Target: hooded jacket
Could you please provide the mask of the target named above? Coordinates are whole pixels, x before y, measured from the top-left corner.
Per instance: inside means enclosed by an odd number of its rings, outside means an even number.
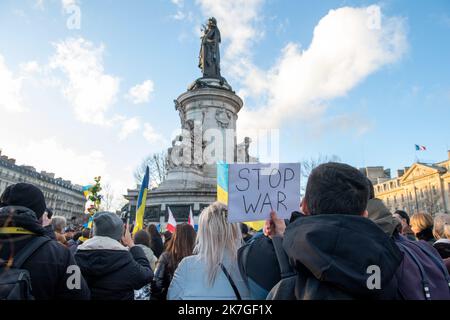
[[[298,220],[287,226],[283,241],[283,248],[299,274],[283,284],[277,285],[268,296],[273,299],[282,299],[294,298],[300,300],[353,299],[395,299],[397,294],[395,273],[402,259],[401,253],[394,243],[375,223],[364,217],[349,215],[331,214],[306,217]],[[376,284],[376,281],[372,281],[377,272],[373,270],[379,270],[380,289],[374,288],[369,284]],[[294,291],[289,294],[286,290]]]
[[[80,289],[69,289],[67,285],[67,280],[73,273],[68,272],[68,267],[76,264],[73,256],[68,249],[59,243],[53,240],[47,242],[41,247],[23,264],[22,268],[28,270],[31,278],[32,292],[35,299],[40,300],[67,299],[90,299],[90,293],[87,285],[82,275],[80,281]],[[0,209],[0,225],[3,227],[20,227],[34,233],[34,235],[6,234],[0,234],[0,259],[7,260],[10,256],[14,257],[14,253],[18,252],[28,244],[33,236],[47,236],[48,232],[39,222],[34,212],[27,208],[23,207],[4,207]]]
[[[86,241],[78,247],[75,258],[91,290],[91,296],[93,300],[134,300],[134,290],[137,290],[150,283],[153,277],[153,273],[149,263],[142,249],[138,246],[134,246],[129,250],[116,240],[108,237],[96,236]]]

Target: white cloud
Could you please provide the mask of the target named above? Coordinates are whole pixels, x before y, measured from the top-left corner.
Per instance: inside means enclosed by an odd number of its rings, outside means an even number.
[[[154,85],[153,81],[149,80],[145,80],[142,84],[139,84],[131,88],[126,96],[126,98],[135,104],[145,103],[149,102],[150,98],[150,94],[154,91]]]
[[[245,109],[240,113],[239,128],[277,128],[283,125],[287,121],[298,119],[319,119],[326,109],[326,102],[334,98],[344,95],[371,74],[375,72],[385,65],[397,61],[403,54],[407,48],[407,44],[403,20],[396,17],[382,17],[380,28],[368,28],[369,14],[367,8],[357,8],[346,7],[331,11],[321,19],[315,28],[312,41],[308,49],[302,50],[298,44],[290,43],[284,48],[276,64],[266,72],[257,69],[251,73],[253,86],[247,82],[247,94],[253,94],[257,92],[267,92],[267,98],[264,107],[252,111]]]
[[[30,75],[32,74],[39,73],[41,70],[41,68],[37,61],[27,61],[29,62],[21,63],[19,66],[22,73],[26,75]]]
[[[4,57],[0,54],[0,110],[4,110],[10,112],[22,112],[26,109],[23,103],[23,99],[21,94],[22,86],[22,80],[20,77],[16,77],[9,69],[5,61]]]
[[[245,53],[248,47],[257,39],[261,37],[260,31],[256,27],[255,23],[259,15],[263,0],[235,0],[227,1],[205,0],[197,0],[197,3],[200,4],[202,11],[209,16],[213,16],[217,19],[223,39],[228,39],[230,42],[227,48],[226,53],[227,58],[235,58]]]
[[[261,11],[264,0],[229,0],[225,1],[209,0],[196,0],[205,15],[209,16],[213,16],[217,19],[219,28],[223,39],[229,41],[224,54],[223,68],[227,71],[222,73],[231,75],[234,79],[238,80],[246,75],[248,69],[253,67],[251,61],[252,56],[250,48],[264,35],[261,27],[257,23],[261,15]]]
[[[57,175],[70,180],[74,183],[83,184],[91,181],[95,176],[104,174],[106,171],[106,162],[104,158],[103,153],[97,150],[93,150],[85,152],[81,152],[72,148],[63,145],[55,137],[51,137],[41,140],[37,140],[29,139],[25,145],[20,145],[15,144],[5,149],[4,153],[12,157],[16,158],[19,164],[33,165],[39,171],[43,170],[53,172]]]
[[[39,9],[42,10],[44,9],[44,0],[36,0],[34,6]]]
[[[121,141],[125,140],[128,136],[137,131],[141,127],[141,123],[137,117],[132,117],[134,118],[130,118],[123,121],[122,126],[119,133],[119,141]]]
[[[71,6],[73,5],[77,5],[78,4],[77,0],[61,0],[61,4],[63,8],[63,9],[67,9]]]
[[[106,113],[111,106],[115,103],[117,94],[119,90],[119,78],[105,73],[103,63],[104,46],[102,45],[95,47],[94,44],[82,38],[70,38],[55,44],[56,54],[50,58],[50,67],[53,69],[59,69],[66,75],[68,82],[63,89],[63,94],[72,106],[76,115],[77,119],[83,122],[99,125],[108,125],[109,121],[106,117]]]
[[[160,133],[156,132],[154,128],[148,123],[144,123],[144,128],[143,135],[146,140],[151,144],[157,146],[161,146],[161,147],[165,144],[165,140],[163,136]]]

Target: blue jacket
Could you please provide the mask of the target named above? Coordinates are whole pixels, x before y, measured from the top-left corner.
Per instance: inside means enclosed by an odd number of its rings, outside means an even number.
[[[236,296],[228,279],[220,268],[213,285],[209,287],[207,281],[207,269],[206,262],[199,255],[194,255],[183,259],[176,270],[168,290],[167,299],[170,300],[236,300]],[[232,278],[243,300],[250,299],[249,292],[239,272],[237,261],[232,261],[228,258],[224,258],[223,264]]]

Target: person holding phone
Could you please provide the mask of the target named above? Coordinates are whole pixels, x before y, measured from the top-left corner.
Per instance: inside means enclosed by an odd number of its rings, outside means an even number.
[[[150,283],[153,277],[153,272],[142,248],[135,245],[127,224],[125,225],[119,216],[110,212],[99,212],[94,215],[93,224],[93,237],[89,239],[79,246],[75,254],[75,258],[83,276],[86,280],[91,291],[91,298],[94,300],[134,300],[134,291],[139,289]]]

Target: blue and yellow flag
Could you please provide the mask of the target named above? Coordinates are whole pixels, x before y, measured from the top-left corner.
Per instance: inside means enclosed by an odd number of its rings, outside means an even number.
[[[222,203],[228,206],[228,171],[229,167],[227,163],[222,162],[218,162],[217,165],[217,201]],[[257,231],[261,230],[264,227],[265,221],[252,221],[250,222],[243,222],[248,226]]]
[[[83,228],[87,228],[92,229],[93,221],[93,216],[90,216],[88,220],[84,225],[83,223]]]
[[[89,194],[90,190],[93,186],[94,185],[85,185],[87,186],[83,186],[82,189],[83,194],[85,198],[87,198]]]
[[[218,201],[226,205],[228,205],[228,164],[222,162],[218,162],[217,165],[217,201]]]
[[[142,182],[140,191],[136,207],[135,223],[133,231],[133,234],[143,229],[144,223],[144,215],[145,211],[147,194],[148,190],[149,180],[149,169],[147,165],[144,177]]]

